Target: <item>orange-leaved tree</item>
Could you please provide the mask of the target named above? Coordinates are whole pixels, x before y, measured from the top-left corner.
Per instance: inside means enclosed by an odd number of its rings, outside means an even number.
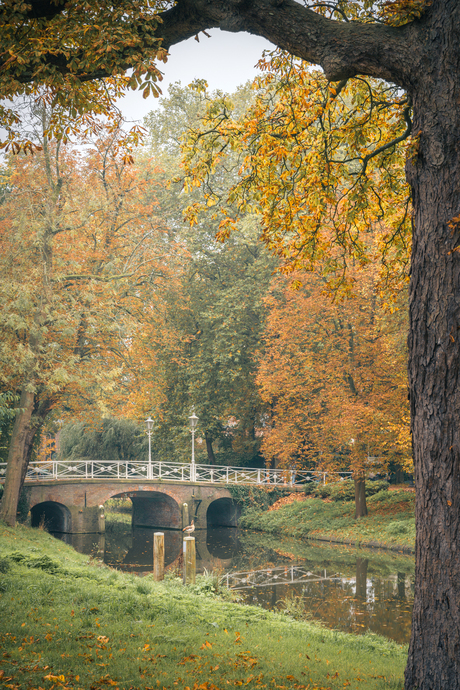
[[[223,241],[235,227],[240,215],[251,211],[260,217],[261,237],[270,250],[282,258],[280,271],[292,277],[291,284],[297,288],[304,282],[319,295],[326,311],[341,309],[340,302],[328,303],[323,294],[351,300],[343,305],[340,326],[332,330],[329,347],[337,337],[348,352],[348,368],[356,346],[354,320],[341,320],[347,310],[352,314],[361,295],[361,311],[369,299],[368,318],[371,324],[378,304],[389,312],[401,303],[401,291],[405,290],[410,243],[409,191],[402,172],[410,130],[410,101],[388,85],[369,79],[345,80],[332,87],[321,73],[312,71],[306,64],[277,51],[261,64],[267,73],[253,84],[256,91],[253,104],[242,114],[236,112],[231,99],[226,96],[210,99],[207,111],[197,128],[190,128],[184,141],[184,186],[202,186],[203,199],[190,205],[187,214],[192,223],[205,212],[221,219],[218,235]],[[354,466],[357,497],[363,498],[363,448],[369,440],[372,417],[369,406],[354,393],[354,379],[345,372],[332,377],[331,360],[327,364],[319,357],[312,358],[309,369],[313,388],[325,388],[335,405],[329,404],[326,419],[335,410],[335,419],[342,422],[324,425],[325,409],[324,399],[314,414],[307,412],[310,438],[316,435],[330,450],[317,451],[316,459],[337,456],[337,449],[345,446]],[[226,197],[217,192],[213,177],[220,165],[239,157],[239,177]],[[360,343],[370,348],[354,361],[375,360],[374,335],[367,334]],[[296,310],[299,337],[309,320],[308,311]],[[384,372],[380,383],[375,369],[374,388],[389,384]],[[300,447],[286,435],[287,447]],[[364,500],[358,500],[358,512],[365,512]],[[283,397],[283,392],[272,391],[274,398]],[[293,371],[287,358],[285,372]],[[303,387],[298,375],[291,380]],[[319,274],[315,280],[307,275],[313,272]],[[270,438],[275,442],[277,426]]]
[[[239,215],[251,212],[259,214],[262,241],[282,258],[282,270],[287,273],[297,270],[320,270],[331,290],[350,290],[354,277],[346,270],[353,264],[364,267],[379,258],[388,300],[405,283],[410,245],[410,197],[403,171],[410,130],[410,102],[394,88],[371,79],[345,80],[334,86],[329,84],[322,73],[312,71],[306,63],[276,52],[261,64],[267,73],[254,82],[255,102],[241,115],[228,96],[209,99],[208,109],[198,126],[190,128],[184,141],[184,186],[202,186],[203,199],[188,206],[188,217],[193,223],[201,213],[211,213],[220,220],[219,237],[224,240],[235,227]],[[214,172],[225,160],[239,159],[239,176],[225,198],[216,191]]]
[[[128,389],[137,385],[132,343],[154,325],[155,315],[150,304],[160,301],[161,286],[176,273],[164,247],[164,229],[157,215],[154,195],[155,171],[139,173],[134,167],[125,165],[117,153],[117,133],[110,131],[92,145],[85,155],[66,145],[51,146],[46,136],[42,138],[43,151],[33,156],[12,156],[6,164],[9,176],[1,209],[0,240],[2,246],[0,292],[2,386],[19,394],[20,399],[10,439],[7,471],[1,517],[14,525],[19,491],[26,471],[33,441],[50,412],[55,409],[61,419],[71,412],[81,413],[88,408],[100,416],[118,409]],[[47,114],[43,109],[40,114],[45,129]]]
[[[355,272],[354,296],[347,300],[332,301],[326,293],[324,280],[319,274],[301,275],[303,285],[295,291],[291,287],[291,280],[277,277],[265,302],[269,311],[264,341],[265,351],[259,367],[257,380],[261,393],[271,412],[262,443],[262,451],[267,459],[274,461],[280,466],[328,471],[352,471],[355,482],[356,518],[366,514],[365,479],[370,473],[386,472],[390,463],[410,468],[411,460],[409,437],[405,336],[405,312],[401,310],[390,312],[382,303],[375,288],[375,277],[370,270]]]

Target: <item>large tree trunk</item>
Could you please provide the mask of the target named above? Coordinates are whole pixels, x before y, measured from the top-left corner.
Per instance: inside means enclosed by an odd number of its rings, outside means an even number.
[[[52,397],[47,397],[40,401],[40,395],[26,390],[33,385],[29,382],[23,386],[19,407],[19,411],[16,416],[11,437],[8,458],[7,471],[3,497],[0,512],[0,517],[11,526],[15,526],[18,501],[27,471],[33,448],[35,439],[40,432],[47,417],[55,401]]]
[[[410,295],[409,372],[416,492],[416,574],[413,619],[405,688],[409,690],[458,690],[460,686],[460,321],[460,254],[456,249],[460,242],[459,223],[453,219],[460,216],[460,14],[458,0],[454,2],[435,3],[433,27],[426,39],[417,87],[413,92],[414,106],[414,132],[420,133],[418,154],[407,165],[407,174],[413,190],[413,246]]]
[[[28,390],[26,384],[22,389],[19,407],[19,411],[16,416],[11,438],[9,451],[6,477],[0,513],[0,519],[4,520],[9,526],[15,526],[18,500],[27,468],[28,452],[30,445],[28,441],[32,414],[34,409],[34,393]]]
[[[359,477],[354,479],[355,497],[355,519],[367,516],[368,512],[366,500],[365,483],[365,477]]]

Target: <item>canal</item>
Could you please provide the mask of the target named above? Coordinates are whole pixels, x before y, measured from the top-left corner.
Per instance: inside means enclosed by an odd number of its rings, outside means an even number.
[[[316,542],[309,542],[275,538],[269,535],[240,530],[236,527],[196,531],[197,571],[201,573],[214,573],[224,585],[236,591],[241,601],[271,609],[286,610],[295,616],[320,621],[328,627],[359,634],[367,631],[388,637],[402,644],[409,642],[413,599],[414,557],[392,552],[355,549]],[[71,534],[54,535],[73,546],[77,551],[93,555],[112,567],[128,572],[145,575],[153,571],[153,534],[156,530],[145,528],[133,528],[128,524],[116,523],[110,526],[105,535]],[[180,574],[182,565],[182,531],[165,531],[165,564],[167,572]]]

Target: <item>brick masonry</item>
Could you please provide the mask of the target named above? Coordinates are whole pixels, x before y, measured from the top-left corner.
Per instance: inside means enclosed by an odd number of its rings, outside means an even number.
[[[209,520],[215,525],[235,526],[237,521],[238,511],[227,488],[210,484],[178,483],[164,481],[138,482],[123,480],[55,480],[37,481],[27,481],[25,485],[33,520],[37,520],[41,510],[43,515],[53,513],[61,526],[58,531],[77,533],[100,532],[104,530],[100,507],[111,497],[129,497],[133,502],[133,524],[168,529],[180,529],[194,516],[197,529],[206,529]],[[59,513],[63,517],[59,522]]]

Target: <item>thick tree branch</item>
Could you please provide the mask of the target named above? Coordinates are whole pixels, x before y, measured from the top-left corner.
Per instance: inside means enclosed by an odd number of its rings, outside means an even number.
[[[234,0],[230,2],[222,0],[181,0],[176,7],[162,14],[163,26],[158,30],[164,38],[163,45],[167,48],[182,39],[181,33],[188,30],[188,37],[204,29],[216,27],[233,32],[244,31],[264,37],[274,44],[307,61],[321,65],[330,81],[336,81],[359,74],[379,77],[403,86],[407,85],[414,52],[414,41],[418,40],[423,22],[415,22],[401,27],[330,20],[301,5],[293,0],[256,0],[248,1]]]
[[[265,38],[272,43],[307,61],[321,66],[331,81],[337,81],[361,74],[385,79],[408,89],[417,70],[414,57],[419,51],[414,49],[422,39],[421,33],[424,29],[424,20],[419,20],[401,27],[352,22],[340,22],[326,18],[292,0],[179,0],[174,7],[143,23],[137,31],[142,43],[135,51],[145,57],[153,54],[152,35],[161,39],[161,45],[166,49],[207,29],[218,28],[232,32],[245,31]],[[54,67],[63,74],[73,72],[82,82],[109,76],[109,72],[101,69],[74,72],[70,68],[71,60],[83,58],[83,53],[72,54],[67,57],[61,53],[51,53],[42,57],[41,61]],[[116,71],[128,70],[133,64],[133,48],[117,50]],[[33,80],[33,73],[26,70],[17,78],[24,83]],[[72,5],[66,4],[66,12],[72,17]],[[162,23],[157,27],[158,16]]]

